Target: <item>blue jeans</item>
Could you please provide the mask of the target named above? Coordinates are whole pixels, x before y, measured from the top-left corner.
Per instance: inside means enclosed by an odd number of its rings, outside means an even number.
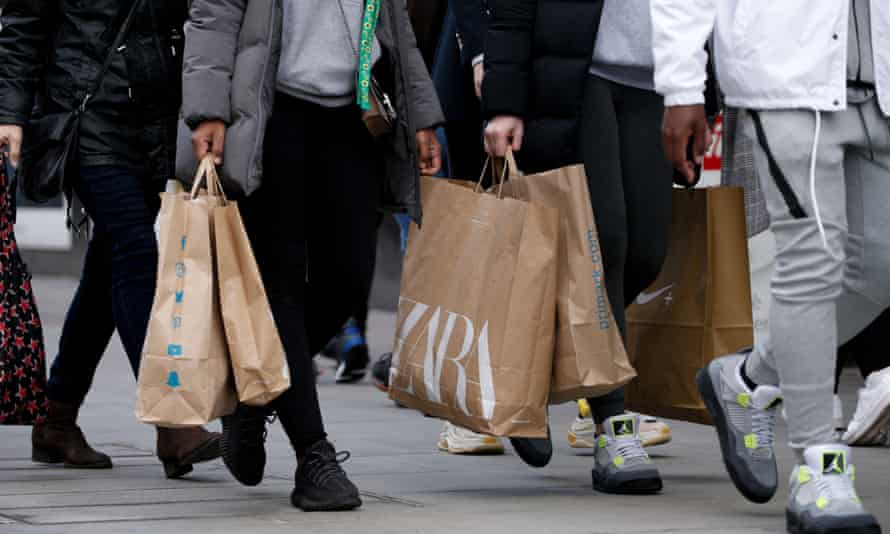
[[[117,329],[135,376],[138,369],[155,289],[158,257],[156,239],[153,226],[160,207],[159,192],[125,168],[114,166],[84,167],[74,189],[94,224],[94,234],[88,246],[81,279],[64,322],[58,354],[51,368],[48,393],[51,400],[79,406],[89,391],[95,372],[113,333]]]

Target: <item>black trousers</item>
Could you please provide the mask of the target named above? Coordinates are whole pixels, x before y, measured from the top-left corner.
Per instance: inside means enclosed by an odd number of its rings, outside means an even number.
[[[298,456],[316,441],[325,437],[311,359],[338,331],[361,304],[360,300],[367,295],[372,279],[383,164],[377,147],[363,124],[357,107],[330,109],[279,94],[264,138],[264,178],[262,187],[242,203],[243,216],[286,353],[291,373],[292,387],[274,402],[273,406]]]
[[[661,123],[664,109],[662,97],[653,92],[625,86],[590,75],[586,83],[579,150],[585,167],[603,258],[606,289],[619,330],[626,337],[625,308],[656,279],[666,256],[671,214],[672,168],[663,151],[661,136]],[[620,389],[608,395],[589,400],[595,423],[624,412],[624,390]]]
[[[160,205],[160,187],[145,180],[126,167],[110,165],[83,167],[74,188],[94,224],[94,231],[88,247],[79,284],[64,321],[58,353],[50,372],[48,395],[54,401],[80,406],[89,392],[95,373],[113,334],[117,330],[134,374],[138,371],[155,289],[157,274],[157,245],[153,227]]]

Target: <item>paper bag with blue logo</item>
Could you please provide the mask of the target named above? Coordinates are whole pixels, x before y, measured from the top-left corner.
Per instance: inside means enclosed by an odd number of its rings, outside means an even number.
[[[696,373],[716,357],[753,345],[752,305],[744,197],[742,188],[720,187],[673,192],[673,207],[668,254],[659,277],[628,310],[628,349],[639,375],[628,387],[626,396],[628,409],[662,417],[700,423],[712,423],[699,394],[695,382]]]
[[[481,433],[498,436],[541,437],[547,436],[547,405],[552,369],[556,295],[556,259],[559,225],[556,210],[480,191],[471,184],[433,178],[423,178],[421,190],[424,213],[423,226],[411,228],[404,264],[390,383],[390,396],[399,403]]]
[[[285,353],[255,258],[236,201],[227,201],[224,205],[213,209],[213,227],[216,249],[216,262],[222,315],[236,387],[240,401],[251,406],[265,406],[290,387],[290,375]]]
[[[575,165],[537,174],[511,175],[505,186],[505,195],[557,209],[560,215],[560,234],[558,259],[557,322],[550,404],[558,404],[606,394],[626,384],[636,375],[629,360],[606,293],[602,259],[586,174],[582,165]]]
[[[164,193],[160,212],[159,267],[157,285],[138,378],[137,416],[142,422],[168,427],[177,427],[201,425],[233,411],[237,400],[230,366],[228,346],[223,326],[214,260],[215,246],[212,224],[212,211],[224,202],[215,176],[204,162],[191,193]],[[198,191],[205,175],[207,179],[207,194]]]

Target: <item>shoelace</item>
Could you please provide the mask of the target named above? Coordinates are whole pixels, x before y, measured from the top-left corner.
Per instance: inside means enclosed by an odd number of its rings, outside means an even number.
[[[625,461],[625,465],[628,465],[648,461],[649,457],[644,449],[640,438],[624,438],[615,440],[616,451]]]
[[[776,409],[761,410],[757,409],[752,410],[752,429],[753,433],[757,438],[757,451],[763,454],[772,450],[775,439]]]
[[[323,486],[327,481],[336,476],[344,475],[346,474],[340,466],[351,458],[351,453],[348,451],[342,451],[336,452],[331,448],[327,448],[321,451],[315,451],[308,453],[304,460],[305,470],[305,475],[311,482],[317,486]]]

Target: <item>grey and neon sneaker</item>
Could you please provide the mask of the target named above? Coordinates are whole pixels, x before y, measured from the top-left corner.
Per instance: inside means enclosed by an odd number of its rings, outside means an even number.
[[[642,446],[639,430],[640,424],[640,415],[618,415],[604,421],[605,432],[596,439],[595,454],[595,464],[592,474],[594,489],[605,493],[622,494],[648,494],[660,492],[662,488],[662,482],[659,472]]]
[[[766,503],[775,495],[778,485],[777,465],[773,449],[774,444],[777,409],[782,401],[780,389],[772,386],[759,386],[753,391],[747,387],[741,376],[741,366],[745,359],[745,355],[737,354],[716,359],[697,374],[697,382],[700,393],[715,423],[726,468],[737,489],[749,500],[756,503]]]
[[[854,488],[855,468],[850,462],[850,448],[842,445],[826,445],[807,448],[804,453],[805,464],[797,466],[792,473],[790,484],[791,488],[789,502],[786,509],[787,531],[792,534],[881,534],[881,529],[875,517],[865,511]]]

